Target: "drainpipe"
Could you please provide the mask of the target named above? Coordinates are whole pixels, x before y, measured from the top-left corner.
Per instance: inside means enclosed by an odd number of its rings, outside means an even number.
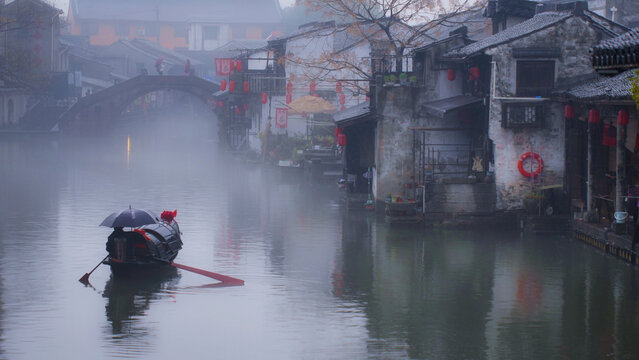
[[[593,150],[593,125],[588,119],[587,134],[588,132],[587,155],[587,185],[586,208],[586,212],[589,217],[592,213],[593,207],[593,177],[592,172]]]
[[[615,212],[623,212],[623,196],[624,198],[623,186],[625,178],[624,150],[625,139],[625,135],[624,126],[620,124],[617,124],[617,136],[616,159],[616,189],[615,208]]]

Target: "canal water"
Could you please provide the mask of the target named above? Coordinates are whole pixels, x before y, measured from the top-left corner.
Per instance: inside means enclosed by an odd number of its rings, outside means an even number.
[[[212,359],[639,359],[639,280],[636,269],[565,236],[527,236],[499,229],[432,229],[410,226],[390,226],[369,214],[344,210],[335,183],[324,183],[249,164],[221,150],[206,125],[185,129],[170,123],[123,127],[110,136],[79,138],[25,138],[0,140],[0,359]],[[175,262],[241,278],[245,286],[215,287],[212,279],[180,270],[123,282],[112,279],[108,266],[101,266],[91,275],[89,287],[77,281],[105,256],[105,241],[111,229],[97,226],[106,215],[130,205],[157,211],[177,209],[185,246]]]

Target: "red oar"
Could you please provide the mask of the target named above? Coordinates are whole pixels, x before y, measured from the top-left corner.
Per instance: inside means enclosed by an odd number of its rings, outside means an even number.
[[[97,268],[101,264],[107,259],[109,255],[106,255],[104,259],[99,262],[89,273],[86,273],[78,280],[82,283],[86,285],[89,284],[89,277]]]
[[[204,270],[172,262],[171,266],[188,271],[209,277],[222,282],[229,285],[245,285],[243,280],[224,275]]]

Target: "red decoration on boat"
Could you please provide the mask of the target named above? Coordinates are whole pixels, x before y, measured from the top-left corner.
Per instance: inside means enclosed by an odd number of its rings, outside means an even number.
[[[342,84],[339,80],[336,84],[336,91],[337,93],[341,93],[342,91]]]
[[[339,101],[340,105],[344,105],[346,100],[345,97],[345,96],[342,92],[339,97]]]
[[[234,92],[235,88],[235,82],[234,80],[230,80],[229,83],[229,90],[230,92]]]
[[[451,68],[447,70],[447,79],[450,81],[454,81],[456,78],[456,74],[455,70]]]
[[[310,85],[309,83],[310,92],[313,93],[314,93],[316,89],[316,85],[315,81],[311,80]]]
[[[220,88],[221,91],[225,91],[227,87],[227,79],[226,81],[225,79],[221,81]]]
[[[341,133],[337,135],[338,146],[346,146],[346,135],[343,133]]]
[[[250,86],[248,81],[244,81],[243,84],[243,91],[246,93],[248,93],[250,89]]]
[[[162,212],[160,218],[164,221],[170,223],[171,223],[177,215],[177,209],[173,211],[168,211],[166,210]]]
[[[242,70],[243,64],[241,60],[236,60],[236,71],[241,72]]]
[[[287,95],[286,93],[286,104],[290,104],[292,101],[292,96],[289,92]]]
[[[622,126],[627,126],[629,122],[629,114],[627,110],[623,109],[618,111],[618,124]]]
[[[286,92],[290,94],[292,92],[293,88],[293,83],[290,81],[289,80],[286,86]]]
[[[262,104],[266,104],[268,101],[268,94],[266,92],[262,92],[261,97],[261,102]]]
[[[590,109],[589,112],[589,123],[596,124],[594,123],[599,123],[600,120],[599,115],[599,111],[596,109]]]
[[[575,114],[574,113],[574,107],[570,104],[566,104],[564,108],[564,117],[568,119],[570,119],[574,118]]]
[[[470,75],[469,76],[469,80],[479,80],[480,76],[480,71],[479,67],[471,67],[469,70]]]

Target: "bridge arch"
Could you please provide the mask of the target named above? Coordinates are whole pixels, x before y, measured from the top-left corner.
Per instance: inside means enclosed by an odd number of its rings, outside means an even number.
[[[81,98],[59,117],[58,126],[61,132],[78,132],[101,130],[111,125],[109,122],[120,115],[128,106],[141,96],[155,91],[166,90],[175,90],[191,94],[206,103],[213,99],[213,94],[219,90],[219,84],[195,76],[173,75],[141,75],[114,85],[106,89]]]

